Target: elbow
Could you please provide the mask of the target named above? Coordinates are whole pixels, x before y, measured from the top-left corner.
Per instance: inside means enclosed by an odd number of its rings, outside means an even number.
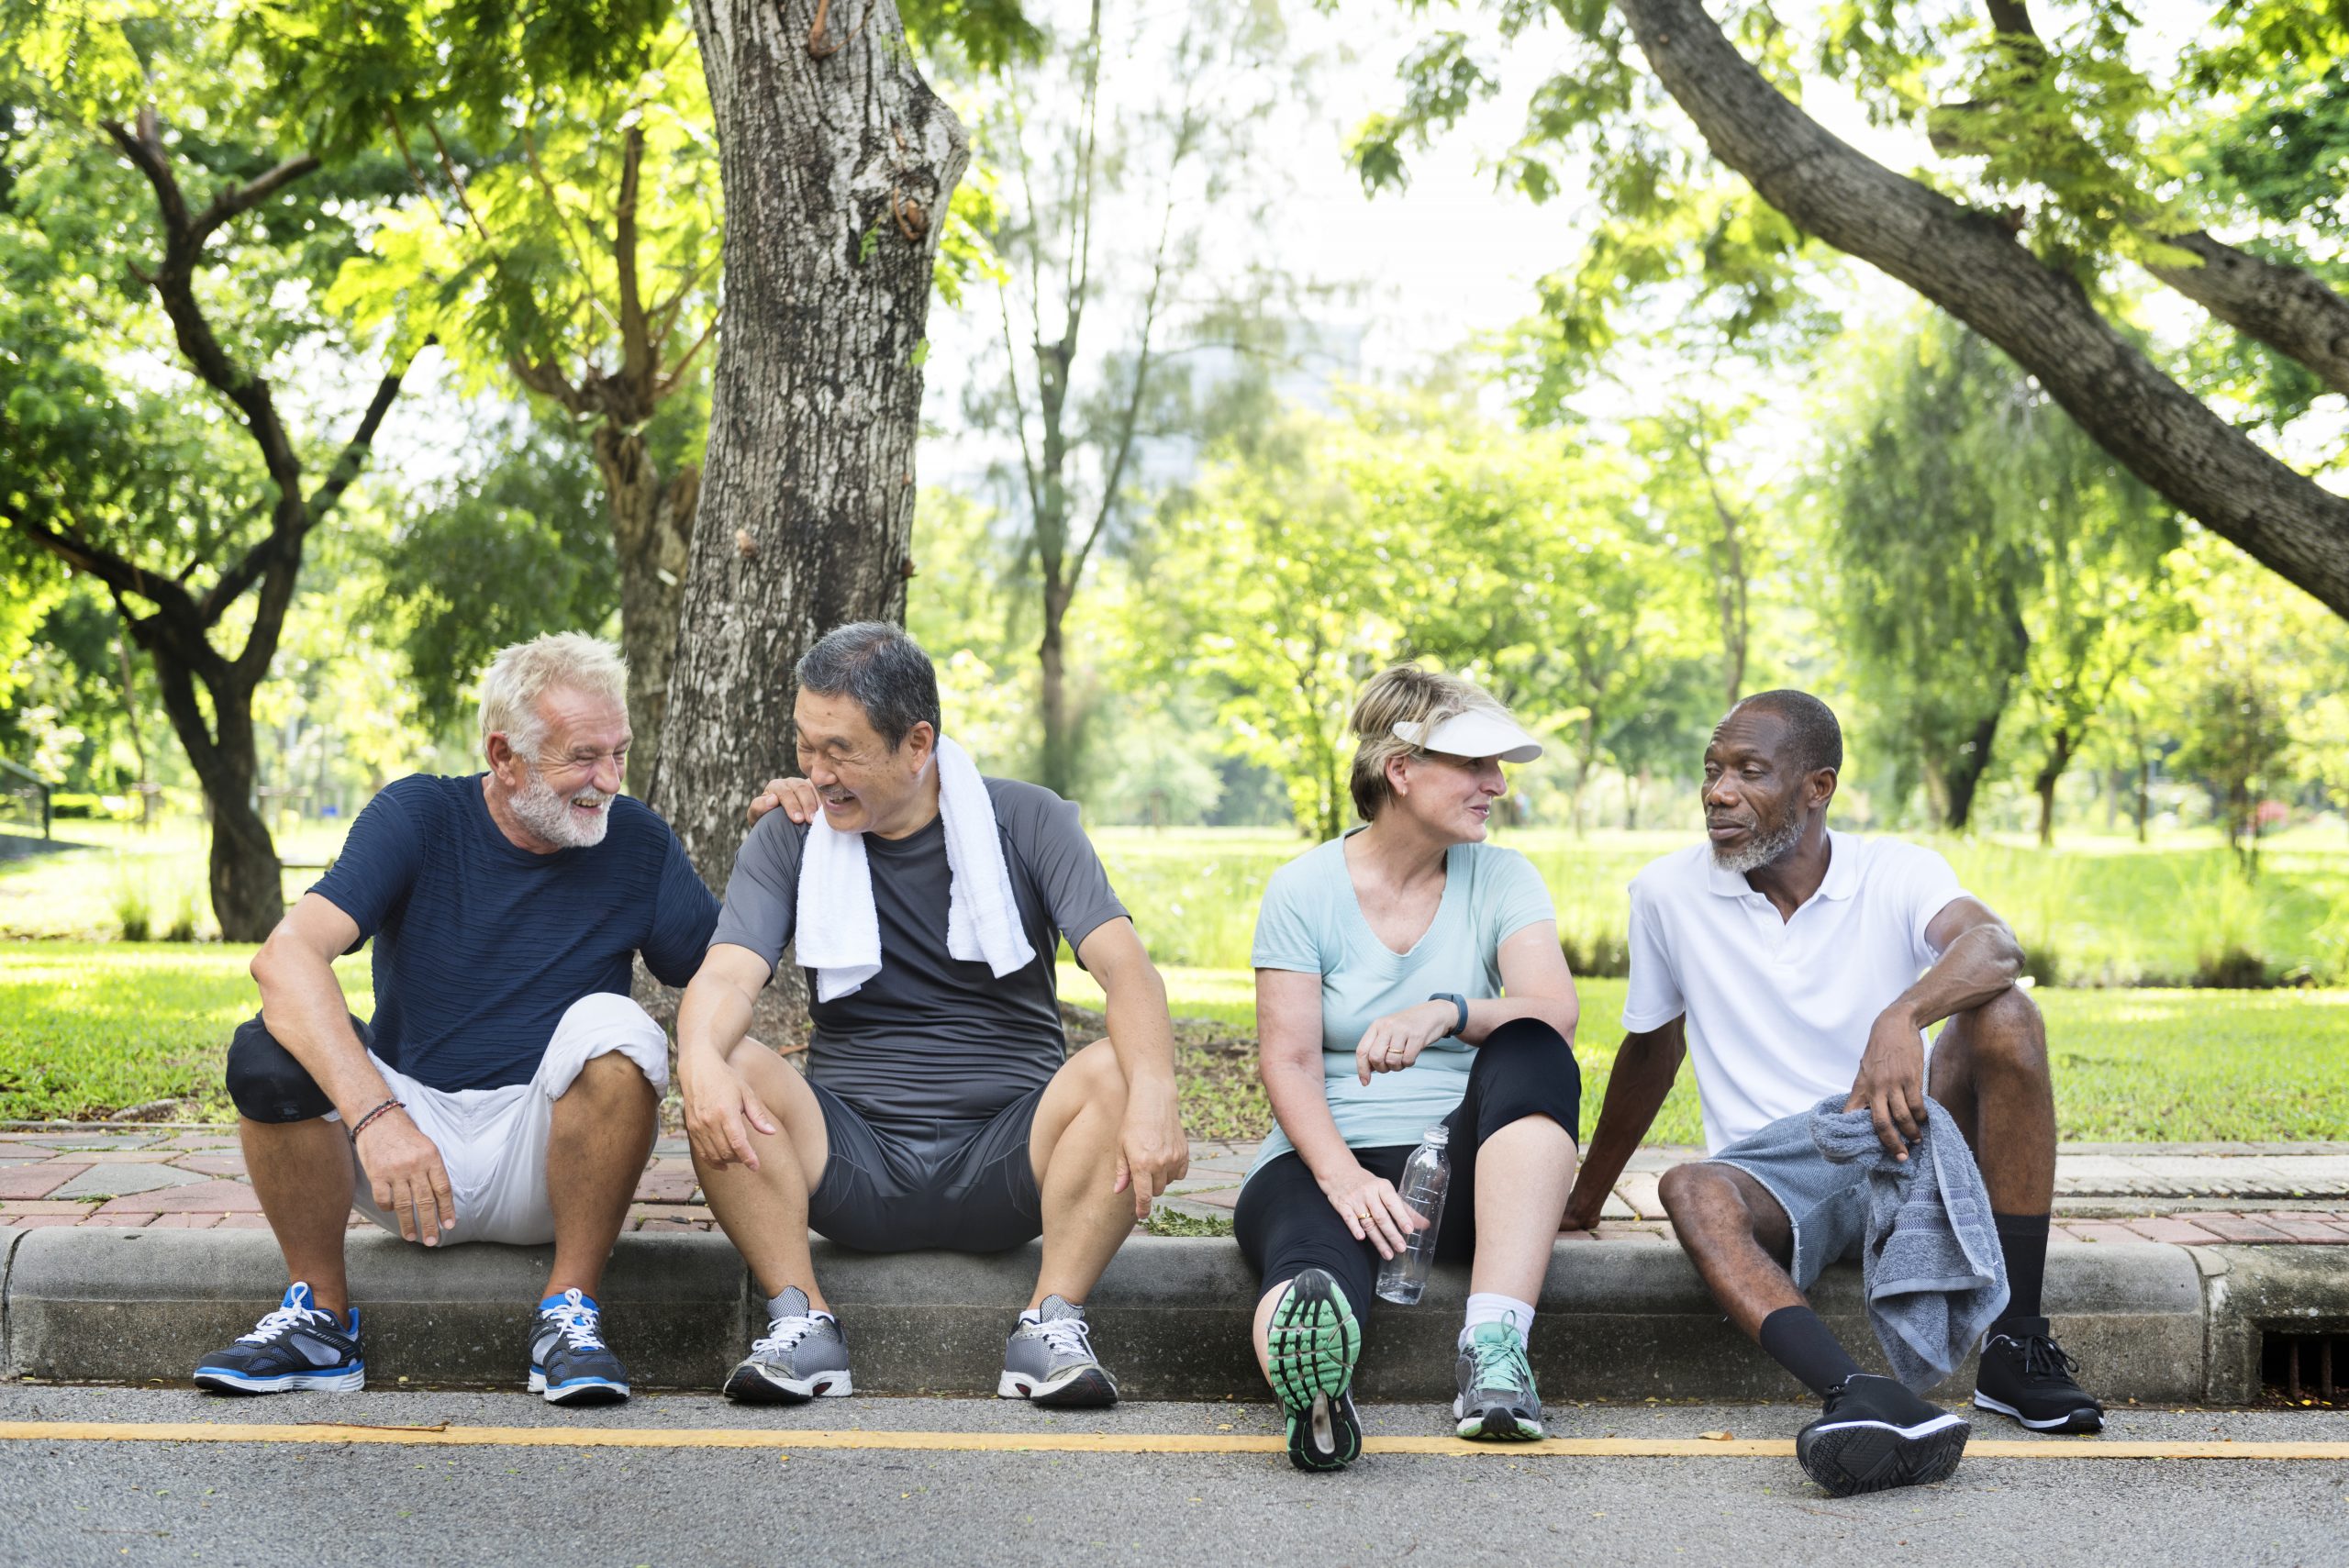
[[[249,973],[266,995],[284,973],[288,944],[294,940],[282,922],[272,932],[254,954],[249,965]]]

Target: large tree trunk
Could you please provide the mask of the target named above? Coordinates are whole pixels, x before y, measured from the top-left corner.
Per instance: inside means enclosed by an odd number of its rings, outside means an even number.
[[[892,0],[851,6],[806,0],[694,0],[719,143],[725,208],[725,317],[716,373],[707,473],[695,522],[660,757],[647,795],[668,817],[706,882],[721,888],[742,835],[742,804],[764,779],[795,770],[794,664],[817,636],[846,620],[902,617],[909,560],[923,348],[936,250],[949,196],[968,161],[964,130],[918,72]]]
[[[2349,502],[2274,458],[2165,373],[2103,319],[2076,283],[2039,261],[1998,219],[1968,209],[1860,153],[1806,115],[1744,59],[1698,0],[1615,0],[1663,86],[1695,122],[1712,152],[1797,225],[1913,288],[1998,345],[2034,376],[2095,440],[2165,498],[2341,614],[2349,617]],[[2226,281],[2223,265],[2192,281],[2210,293]]]
[[[619,568],[623,650],[629,666],[628,701],[634,737],[628,770],[627,788],[641,799],[654,777],[695,519],[701,485],[700,471],[690,464],[664,482],[652,460],[643,432],[606,421],[593,431],[594,453],[606,485]]]
[[[225,940],[256,942],[265,940],[284,913],[282,868],[266,822],[254,807],[252,793],[259,767],[250,707],[252,691],[224,661],[212,661],[206,684],[214,717],[209,725],[196,695],[195,672],[170,648],[158,619],[131,622],[133,630],[153,660],[163,706],[210,805],[213,829],[208,868],[208,885],[214,915]]]

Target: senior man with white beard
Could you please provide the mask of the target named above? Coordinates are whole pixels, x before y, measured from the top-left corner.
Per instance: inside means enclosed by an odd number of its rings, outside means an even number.
[[[486,772],[455,778],[417,773],[388,784],[358,817],[334,865],[287,914],[252,962],[262,1011],[236,1032],[226,1070],[250,1174],[292,1280],[278,1308],[195,1371],[197,1385],[224,1393],[359,1389],[365,1383],[358,1313],[350,1304],[342,1244],[351,1207],[426,1248],[475,1240],[555,1245],[551,1268],[529,1328],[529,1387],[556,1405],[607,1404],[629,1396],[627,1371],[604,1340],[596,1291],[656,1132],[656,1103],[668,1076],[665,1033],[629,995],[634,956],[671,985],[693,978],[719,908],[663,820],[621,791],[629,737],[624,662],[610,644],[578,634],[552,634],[500,651],[483,677],[480,720]],[[375,1015],[368,1024],[349,1014],[331,963],[372,939]]]

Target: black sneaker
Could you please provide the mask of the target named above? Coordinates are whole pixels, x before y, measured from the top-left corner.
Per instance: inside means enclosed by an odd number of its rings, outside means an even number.
[[[1833,1495],[1841,1496],[1944,1480],[1954,1471],[1971,1432],[1970,1426],[1960,1418],[1918,1397],[1894,1379],[1865,1373],[1854,1375],[1827,1394],[1821,1417],[1802,1429],[1797,1440],[1797,1456],[1805,1474]]]
[[[1341,1470],[1360,1455],[1363,1434],[1349,1386],[1361,1345],[1359,1324],[1342,1291],[1325,1271],[1311,1267],[1299,1273],[1268,1325],[1269,1381],[1286,1414],[1288,1450],[1293,1464],[1304,1471]]]
[[[1994,1324],[1980,1357],[1974,1405],[2008,1416],[2032,1430],[2097,1433],[2103,1428],[2103,1407],[2074,1380],[2079,1362],[2063,1351],[2050,1334],[2048,1320],[2043,1317],[2007,1318]]]
[[[600,1337],[600,1311],[595,1300],[574,1288],[542,1301],[531,1331],[531,1362],[527,1387],[551,1404],[569,1407],[611,1404],[628,1400],[630,1392],[626,1368]]]
[[[286,1290],[280,1307],[262,1318],[254,1329],[207,1358],[195,1370],[194,1380],[201,1387],[227,1394],[260,1394],[290,1391],[352,1392],[363,1388],[365,1377],[360,1340],[360,1314],[350,1310],[347,1323],[331,1312],[315,1306],[308,1284],[296,1281]]]

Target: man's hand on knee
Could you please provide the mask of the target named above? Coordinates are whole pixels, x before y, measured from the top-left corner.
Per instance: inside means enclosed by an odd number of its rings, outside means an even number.
[[[751,1129],[772,1137],[781,1130],[770,1112],[740,1072],[729,1062],[714,1062],[685,1081],[682,1093],[684,1120],[693,1156],[711,1167],[721,1168],[738,1162],[755,1172],[761,1165],[750,1137]]]
[[[1913,1014],[1898,1002],[1876,1019],[1846,1109],[1868,1108],[1879,1140],[1895,1160],[1906,1161],[1909,1146],[1920,1137],[1925,1119],[1924,1055],[1921,1036]]]
[[[402,1110],[392,1110],[373,1119],[354,1144],[370,1179],[372,1195],[378,1208],[396,1217],[404,1239],[436,1246],[441,1233],[453,1229],[458,1219],[451,1185],[439,1149]]]
[[[1162,1082],[1151,1081],[1129,1085],[1119,1140],[1119,1153],[1114,1191],[1132,1190],[1136,1220],[1146,1218],[1156,1197],[1187,1172],[1188,1147],[1181,1119],[1178,1092],[1171,1077]]]

